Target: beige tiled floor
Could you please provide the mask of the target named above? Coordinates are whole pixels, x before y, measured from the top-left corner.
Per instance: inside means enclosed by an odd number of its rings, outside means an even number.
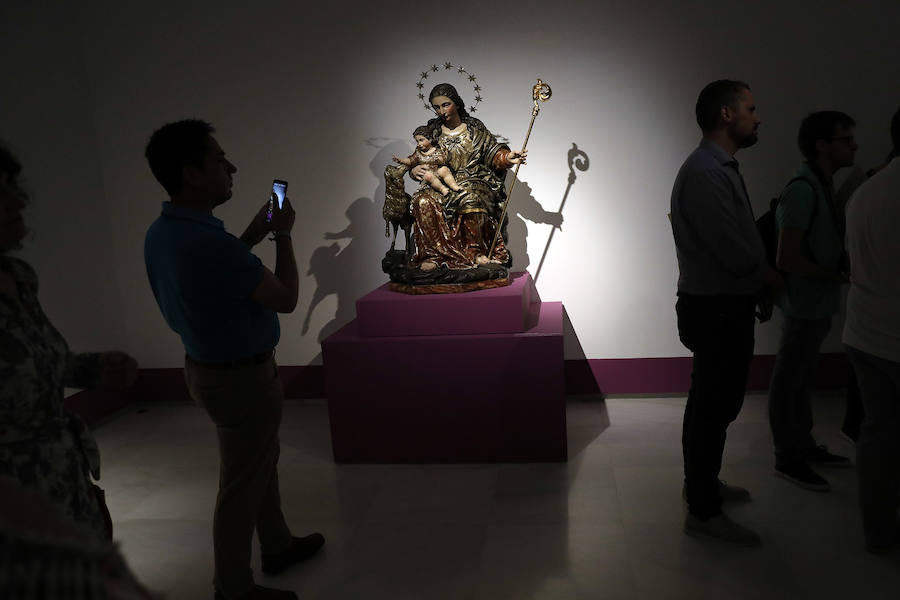
[[[759,531],[764,542],[761,548],[745,549],[686,537],[682,532],[680,427],[684,398],[570,399],[567,410],[570,460],[561,464],[432,465],[335,465],[331,458],[326,402],[290,401],[285,405],[280,470],[283,505],[296,534],[319,530],[328,538],[323,554],[275,579],[258,574],[258,556],[253,557],[258,583],[295,590],[305,599],[704,599],[895,599],[900,597],[900,553],[878,559],[863,552],[856,504],[855,469],[821,470],[834,486],[829,495],[805,491],[773,476],[771,446],[763,396],[748,396],[741,416],[730,429],[722,478],[750,488],[754,501],[728,510],[735,519]],[[213,427],[203,412],[193,405],[160,402],[131,408],[96,430],[103,457],[103,479],[119,542],[127,559],[145,583],[175,599],[212,598],[211,517],[217,482],[216,440]],[[837,436],[843,402],[835,395],[816,398],[817,437],[838,453],[852,454],[852,447]]]

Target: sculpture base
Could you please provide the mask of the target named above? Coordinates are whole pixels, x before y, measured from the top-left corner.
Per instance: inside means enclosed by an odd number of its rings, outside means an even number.
[[[442,266],[426,271],[408,264],[406,251],[396,250],[389,250],[382,261],[382,268],[392,283],[408,287],[391,287],[395,291],[418,294],[441,293],[451,293],[495,287],[501,287],[505,284],[463,288],[457,287],[461,285],[509,279],[509,265],[490,263],[459,269],[451,269],[446,266]],[[412,291],[412,287],[429,288],[433,291]]]
[[[390,282],[388,288],[392,291],[415,295],[424,294],[437,294],[460,293],[509,286],[511,281],[507,278],[502,279],[488,280],[475,282],[455,284],[414,285]]]
[[[336,463],[470,463],[566,461],[567,457],[562,304],[558,302],[533,302],[528,308],[529,318],[521,333],[371,337],[361,336],[357,319],[322,341],[333,455]],[[468,314],[469,306],[464,296],[455,296],[443,302],[460,305],[459,310]],[[409,301],[431,303],[431,298],[420,296]]]

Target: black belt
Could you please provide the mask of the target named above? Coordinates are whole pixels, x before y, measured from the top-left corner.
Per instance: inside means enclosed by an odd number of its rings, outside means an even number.
[[[218,362],[207,362],[197,360],[186,354],[186,361],[205,368],[221,370],[233,370],[245,366],[261,364],[271,359],[273,355],[274,350],[269,350],[247,357],[240,358],[228,361]]]

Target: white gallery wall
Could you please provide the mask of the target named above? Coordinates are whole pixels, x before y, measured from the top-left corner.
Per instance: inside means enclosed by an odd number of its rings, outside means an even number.
[[[671,185],[678,167],[700,138],[692,110],[699,89],[713,78],[738,78],[750,82],[763,119],[759,145],[737,154],[758,215],[800,163],[794,137],[801,118],[811,110],[840,109],[857,118],[858,161],[865,169],[880,162],[889,150],[888,123],[900,100],[896,60],[900,53],[900,2],[733,2],[558,2],[407,4],[353,1],[325,4],[305,2],[7,2],[0,3],[0,60],[5,78],[0,96],[0,135],[20,157],[34,200],[25,217],[35,233],[21,254],[39,270],[45,310],[76,350],[119,347],[131,352],[147,367],[180,366],[184,350],[160,317],[146,280],[142,252],[144,233],[166,196],[147,168],[142,151],[151,131],[165,122],[193,116],[211,121],[229,158],[237,165],[233,199],[215,212],[238,235],[265,199],[272,177],[285,178],[298,216],[294,239],[302,283],[297,312],[282,317],[281,364],[314,364],[319,360],[320,340],[355,316],[355,300],[386,280],[379,263],[390,242],[384,236],[382,171],[392,154],[407,155],[412,150],[411,131],[430,116],[416,97],[419,75],[434,63],[423,92],[443,81],[455,84],[466,103],[474,102],[473,82],[442,66],[446,60],[475,74],[484,99],[475,114],[494,132],[520,147],[531,115],[530,88],[539,76],[554,89],[536,122],[513,198],[510,231],[517,269],[528,268],[532,274],[547,251],[537,283],[542,299],[563,301],[584,355],[590,359],[686,356],[677,338],[673,307],[677,269],[667,214]],[[778,320],[758,328],[757,354],[775,352]],[[569,187],[569,152],[575,144],[589,162]],[[561,228],[547,246],[554,214],[568,189]],[[271,268],[275,250],[266,242],[256,252]],[[839,350],[839,322],[825,348]],[[574,338],[566,347],[570,358],[579,354]]]

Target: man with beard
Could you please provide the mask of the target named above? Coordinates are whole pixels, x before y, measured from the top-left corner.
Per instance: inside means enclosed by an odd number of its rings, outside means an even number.
[[[781,278],[767,263],[764,247],[757,231],[746,187],[734,153],[755,143],[760,122],[751,89],[745,82],[720,79],[707,85],[699,95],[694,111],[704,138],[685,161],[676,177],[671,198],[671,218],[679,270],[676,310],[679,336],[683,344],[693,353],[692,379],[684,415],[682,441],[685,470],[684,496],[689,506],[684,530],[690,535],[716,538],[743,545],[759,545],[759,535],[729,519],[722,511],[722,502],[750,500],[748,490],[719,481],[727,427],[736,418],[742,406],[748,371],[754,348],[754,315],[758,305],[760,321],[771,317],[772,302],[763,293],[764,285],[779,286]]]
[[[806,160],[783,191],[776,213],[778,240],[776,266],[785,272],[786,289],[777,299],[784,316],[781,339],[773,370],[769,393],[769,418],[775,446],[777,475],[807,489],[826,492],[830,489],[828,482],[810,467],[810,463],[826,466],[850,466],[848,458],[830,453],[825,446],[817,445],[812,435],[811,396],[820,346],[830,329],[832,316],[839,311],[841,286],[848,281],[844,247],[844,220],[841,208],[835,197],[833,174],[842,168],[852,166],[857,148],[852,131],[856,123],[850,116],[838,111],[822,111],[809,114],[802,122],[798,134],[798,145]]]
[[[224,223],[212,215],[214,209],[232,197],[232,177],[236,170],[212,135],[214,128],[204,121],[190,119],[167,124],[153,134],[144,152],[152,171],[171,199],[162,203],[162,213],[147,231],[144,248],[146,267],[153,293],[169,326],[180,335],[186,351],[184,373],[191,396],[206,409],[217,429],[220,463],[219,487],[213,519],[215,600],[297,600],[295,592],[255,586],[250,565],[254,529],[260,540],[262,571],[274,575],[317,552],[325,541],[319,532],[302,538],[292,536],[281,509],[277,465],[280,449],[278,432],[282,415],[283,389],[273,355],[281,333],[277,313],[292,313],[297,301],[299,279],[290,235],[296,216],[287,198],[280,209],[275,202],[270,223],[266,222],[266,204],[261,207],[239,239],[225,230]],[[250,250],[270,233],[277,249],[274,274]]]

